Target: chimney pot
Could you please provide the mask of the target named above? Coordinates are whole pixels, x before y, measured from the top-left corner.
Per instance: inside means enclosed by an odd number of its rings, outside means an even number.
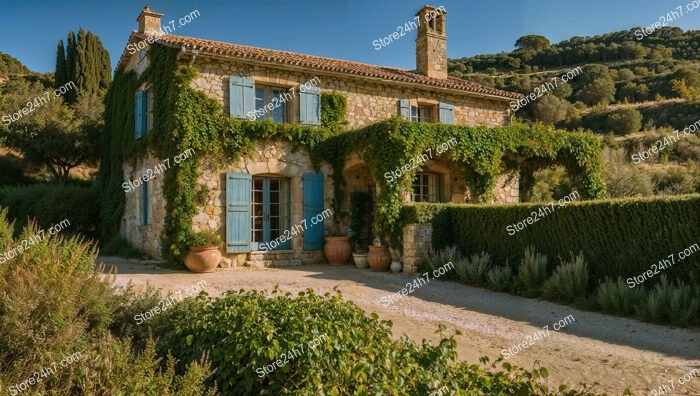
[[[155,34],[159,35],[164,33],[161,28],[161,18],[164,14],[157,13],[152,11],[150,5],[146,5],[137,19],[137,21],[139,24],[139,32],[147,34]]]

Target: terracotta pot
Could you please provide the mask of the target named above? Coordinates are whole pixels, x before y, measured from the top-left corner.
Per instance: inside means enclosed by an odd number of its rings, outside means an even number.
[[[390,265],[390,268],[393,273],[396,273],[401,272],[402,268],[402,263],[399,261],[392,261]]]
[[[367,259],[368,253],[354,253],[352,254],[355,265],[357,268],[364,269],[369,267],[368,261]]]
[[[190,246],[187,254],[184,260],[185,266],[191,271],[197,273],[213,272],[217,267],[222,258],[221,253],[217,247],[196,247]]]
[[[391,261],[391,256],[388,247],[382,246],[369,246],[369,252],[367,258],[369,265],[373,271],[388,271]]]
[[[332,265],[344,265],[348,263],[351,255],[351,250],[352,250],[349,238],[344,236],[342,237],[326,237],[325,239],[324,252],[329,264]]]

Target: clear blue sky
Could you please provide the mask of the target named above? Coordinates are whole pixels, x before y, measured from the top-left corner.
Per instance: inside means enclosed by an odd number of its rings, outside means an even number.
[[[453,58],[512,50],[516,38],[528,34],[542,34],[555,43],[573,36],[596,35],[638,26],[648,26],[679,5],[685,5],[692,0],[669,1],[649,0],[622,1],[602,0],[432,0],[431,4],[424,0],[254,0],[203,1],[165,0],[139,1],[127,0],[0,0],[0,51],[14,56],[34,71],[47,72],[54,70],[56,43],[70,31],[83,27],[98,35],[111,55],[113,68],[124,48],[130,32],[137,28],[136,18],[145,4],[150,4],[155,12],[164,13],[163,23],[182,17],[197,8],[200,17],[176,30],[176,34],[262,47],[413,69],[415,65],[414,45],[415,31],[378,51],[373,48],[372,41],[390,34],[399,26],[412,19],[416,11],[427,3],[437,7],[443,4],[447,12],[448,57]],[[679,18],[672,24],[685,30],[700,29],[700,8]]]

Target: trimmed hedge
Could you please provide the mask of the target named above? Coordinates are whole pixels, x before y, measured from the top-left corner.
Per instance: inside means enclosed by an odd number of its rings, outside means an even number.
[[[18,187],[8,187],[0,189],[0,207],[8,207],[8,217],[16,220],[15,229],[18,230],[27,224],[28,219],[35,219],[40,227],[45,229],[66,219],[70,222],[70,226],[64,231],[70,234],[80,233],[89,237],[94,237],[98,218],[98,208],[97,197],[94,190],[90,187],[71,185],[61,186],[47,183]]]
[[[515,270],[526,248],[530,246],[549,257],[549,273],[559,264],[558,256],[566,260],[570,253],[583,253],[589,265],[589,272],[592,287],[607,277],[631,277],[646,271],[655,263],[671,254],[675,254],[676,264],[663,271],[669,278],[692,282],[700,282],[700,253],[696,253],[682,261],[677,257],[679,252],[700,241],[700,194],[673,197],[575,202],[560,207],[556,204],[553,212],[511,236],[507,231],[507,226],[524,220],[545,205],[539,204],[484,205],[421,204],[403,207],[402,223],[433,222],[433,247],[438,249],[455,243],[465,256],[484,251],[490,253],[495,264],[508,264]],[[658,282],[659,275],[647,281],[651,284]]]

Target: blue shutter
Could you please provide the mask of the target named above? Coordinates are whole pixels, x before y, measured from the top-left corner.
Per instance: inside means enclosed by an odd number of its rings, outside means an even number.
[[[439,121],[444,124],[454,124],[454,105],[440,102],[439,105]]]
[[[307,125],[320,125],[321,116],[320,115],[320,87],[304,87],[303,84],[300,88],[300,123]]]
[[[249,252],[251,239],[250,212],[251,186],[252,178],[251,174],[232,172],[228,172],[226,176],[226,253],[242,253]]]
[[[324,206],[323,175],[314,173],[305,173],[303,176],[303,212],[307,227],[304,232],[303,247],[304,250],[318,250],[323,248],[324,242],[324,231],[323,220],[315,225],[311,223],[311,218],[323,212]]]
[[[141,122],[142,126],[141,127],[142,134],[141,135],[142,137],[146,135],[148,131],[148,103],[149,99],[148,97],[150,93],[149,91],[141,91],[142,95],[141,104],[142,102]]]
[[[135,139],[139,139],[143,136],[144,128],[143,120],[144,118],[143,108],[144,98],[144,91],[137,91],[135,94],[134,107],[134,120],[135,126],[134,135]]]
[[[249,112],[254,112],[255,110],[254,80],[250,78],[246,78],[234,76],[230,76],[229,82],[230,108],[230,117],[245,119],[249,118]]]
[[[399,104],[399,112],[400,116],[407,120],[410,120],[410,104],[408,99],[400,99]]]
[[[149,199],[149,195],[148,182],[143,182],[142,187],[142,225],[150,225],[150,214]]]

